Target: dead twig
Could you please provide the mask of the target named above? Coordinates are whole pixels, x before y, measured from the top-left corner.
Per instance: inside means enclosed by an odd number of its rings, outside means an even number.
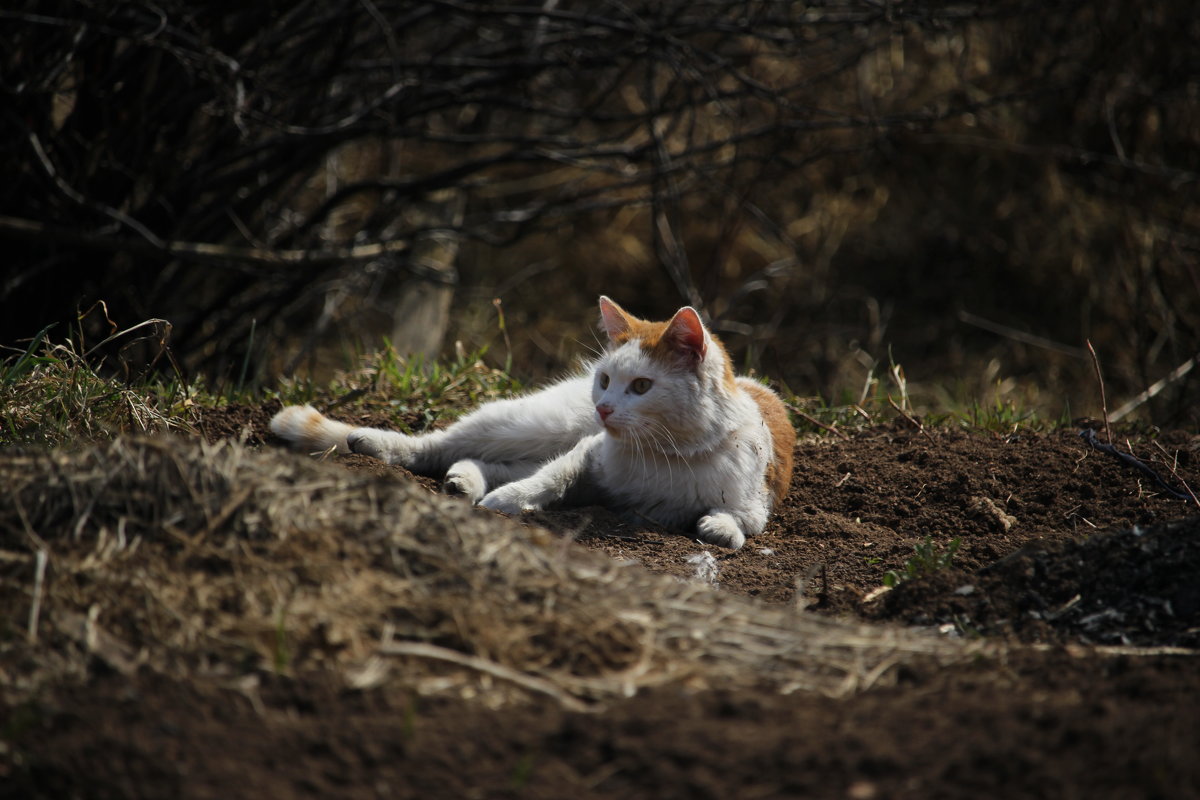
[[[200,264],[221,264],[229,261],[260,266],[299,266],[322,267],[344,263],[376,260],[383,257],[407,254],[412,244],[406,239],[367,243],[355,246],[302,249],[242,247],[208,242],[163,241],[156,238],[134,239],[105,234],[94,234],[37,220],[0,215],[0,234],[35,241],[55,240],[100,251],[129,252],[147,256],[166,256]]]
[[[823,586],[817,597],[817,603],[824,603],[828,598],[828,576],[825,562],[819,562],[811,566],[803,577],[797,577],[795,581],[795,605],[798,610],[805,610],[811,603],[805,596],[808,586],[815,580],[818,575],[822,577]]]
[[[790,402],[787,406],[794,414],[810,424],[837,436],[846,441],[850,440],[849,436],[832,425],[825,424],[801,410]]]
[[[900,407],[889,394],[888,399],[889,404],[911,425],[921,434],[925,436],[929,441],[933,441],[932,436],[924,429],[923,424],[916,419]]]
[[[36,559],[33,594],[28,623],[27,635],[28,641],[32,644],[37,642],[38,624],[43,594],[45,573],[47,562],[47,551],[39,548],[36,552]]]
[[[1200,500],[1185,480],[1179,475],[1175,465],[1175,458],[1171,457],[1159,442],[1155,441],[1154,444],[1167,460],[1164,463],[1174,479],[1190,497],[1192,503],[1200,510]]]
[[[1200,361],[1200,355],[1196,355],[1181,364],[1165,377],[1157,381],[1144,391],[1113,412],[1110,420],[1117,422],[1163,391],[1172,384],[1186,376]]]
[[[1085,358],[1086,354],[1083,349],[1059,343],[1047,338],[1028,333],[984,318],[961,309],[958,313],[958,319],[962,322],[1012,340],[1069,356],[1073,358]]]
[[[1141,472],[1149,478],[1153,480],[1169,494],[1176,499],[1196,501],[1196,497],[1189,489],[1185,492],[1170,485],[1152,468],[1131,454],[1121,452],[1113,445],[1101,442],[1097,439],[1093,430],[1086,427],[1079,435],[1095,449],[1110,454]]]
[[[1086,339],[1086,346],[1090,354],[1097,379],[1100,393],[1103,418],[1107,443],[1111,444],[1113,440],[1112,438],[1106,399],[1105,388],[1098,357],[1090,339]]]
[[[114,670],[125,676],[133,675],[138,669],[138,655],[135,649],[101,628],[96,622],[100,607],[93,605],[86,616],[68,611],[63,611],[55,615],[55,624],[59,631],[85,646],[88,651],[98,657]]]
[[[550,696],[570,711],[583,712],[591,710],[590,706],[561,690],[550,682],[483,658],[427,643],[407,641],[393,641],[380,644],[379,653],[387,655],[403,655],[444,661],[468,668],[515,684],[529,690]]]

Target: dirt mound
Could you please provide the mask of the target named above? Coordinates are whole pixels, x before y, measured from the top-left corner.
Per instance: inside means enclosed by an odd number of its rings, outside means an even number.
[[[1105,531],[1078,541],[1063,541],[1028,546],[972,574],[957,570],[943,572],[901,586],[881,599],[876,617],[919,624],[950,624],[969,634],[1011,634],[1025,641],[1073,641],[1087,644],[1200,647],[1200,516],[1141,528]]]
[[[933,581],[953,582],[1033,545],[1069,547],[1109,528],[1146,528],[1196,512],[1196,506],[1171,496],[1148,477],[1107,454],[1095,450],[1074,431],[1004,435],[946,429],[919,432],[901,423],[865,430],[848,439],[808,436],[796,446],[796,471],[790,493],[765,532],[736,553],[707,547],[680,533],[626,522],[601,507],[545,512],[521,519],[622,561],[635,561],[654,571],[690,579],[705,552],[712,556],[711,580],[724,591],[776,602],[794,602],[815,611],[880,620],[954,622],[935,606],[920,610],[916,585],[906,587],[905,600],[863,604],[882,585],[888,571],[902,572],[917,546],[927,542],[939,552],[958,540],[952,563],[959,575],[936,576]],[[1153,439],[1130,437],[1139,456],[1171,481],[1171,469],[1192,486],[1200,485],[1200,436],[1168,432]],[[336,460],[348,468],[408,479],[408,471],[353,455]],[[1063,574],[1062,604],[1084,589],[1066,573],[1057,568],[1046,570],[1046,581]],[[1129,641],[1172,643],[1148,627],[1145,636],[1134,635]],[[1093,575],[1109,575],[1116,558],[1094,564]],[[1157,569],[1180,555],[1173,550],[1170,559],[1157,558],[1149,569]],[[1095,543],[1083,558],[1098,558],[1102,549]],[[386,420],[367,418],[357,422],[386,425]],[[437,481],[417,479],[432,490]],[[270,434],[258,433],[258,441],[269,441]],[[1184,597],[1181,608],[1192,608]],[[1126,615],[1133,624],[1141,617]]]
[[[349,690],[324,676],[264,677],[253,687],[223,687],[142,673],[132,679],[104,674],[60,694],[60,711],[24,716],[26,767],[0,782],[0,797],[56,799],[70,797],[205,800],[226,797],[301,798],[528,798],[539,800],[750,798],[1064,798],[1192,797],[1200,790],[1200,766],[1194,756],[1200,720],[1179,706],[1196,688],[1194,661],[1167,657],[1101,659],[1054,653],[1009,656],[1000,670],[989,662],[945,668],[909,664],[898,684],[840,698],[718,689],[699,693],[668,685],[611,703],[602,714],[570,712],[548,697],[496,709],[470,698],[428,697],[387,686]]]
[[[656,797],[1158,797],[1200,795],[1200,716],[1180,712],[1179,700],[1195,693],[1197,519],[1135,471],[1069,433],[1006,435],[881,427],[845,439],[810,437],[799,444],[792,492],[766,532],[735,553],[713,550],[677,533],[625,524],[603,509],[576,509],[509,521],[431,492],[434,482],[358,455],[317,462],[270,448],[269,407],[242,406],[201,415],[206,441],[131,438],[76,452],[6,452],[0,461],[0,797]],[[1193,487],[1200,483],[1194,437],[1165,435],[1132,441],[1140,456],[1156,456]],[[906,575],[917,545],[943,555],[959,540],[952,564],[878,593],[888,570]]]
[[[197,426],[199,432],[206,441],[213,443],[228,439],[251,445],[261,445],[268,442],[283,444],[269,432],[269,421],[283,406],[279,401],[269,401],[261,404],[232,403],[218,407],[201,409]]]
[[[248,669],[291,674],[332,667],[358,688],[389,680],[507,698],[515,691],[547,694],[574,708],[667,682],[843,693],[871,683],[911,655],[965,656],[963,649],[935,638],[805,616],[784,607],[760,607],[716,591],[704,581],[680,582],[573,547],[561,539],[428,492],[411,482],[332,467],[280,452],[255,453],[229,441],[210,444],[178,438],[118,440],[78,452],[7,454],[0,458],[0,548],[12,555],[0,591],[14,623],[25,620],[28,641],[10,646],[30,663],[59,664],[50,676],[26,675],[26,683],[86,674],[93,655],[121,673],[144,667],[172,675],[233,677]],[[29,566],[37,573],[31,594]]]

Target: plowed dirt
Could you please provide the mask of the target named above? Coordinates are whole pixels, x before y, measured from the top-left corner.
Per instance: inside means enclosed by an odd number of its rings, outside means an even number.
[[[902,421],[842,437],[806,437],[798,445],[792,490],[766,531],[735,553],[708,548],[680,533],[629,525],[599,507],[538,514],[527,520],[595,550],[688,580],[713,580],[725,592],[885,626],[923,626],[947,636],[1011,644],[1004,659],[964,665],[906,664],[886,685],[841,697],[664,686],[590,713],[567,710],[549,698],[497,709],[463,700],[344,688],[320,674],[271,679],[254,691],[175,681],[166,676],[101,674],[84,686],[65,687],[24,719],[7,719],[0,742],[14,741],[22,757],[0,776],[0,797],[57,797],[852,798],[1166,798],[1200,796],[1200,660],[1200,519],[1195,502],[1174,498],[1161,485],[1112,456],[1094,450],[1073,431],[1003,435],[953,430],[919,431]],[[1175,487],[1200,487],[1200,437],[1185,432],[1130,436],[1133,451]],[[208,411],[201,427],[204,436],[275,446],[265,428],[273,406]],[[913,559],[918,546],[935,558],[956,547],[950,564],[882,591],[886,574],[921,573]],[[407,472],[358,455],[337,459],[346,467],[413,481]]]

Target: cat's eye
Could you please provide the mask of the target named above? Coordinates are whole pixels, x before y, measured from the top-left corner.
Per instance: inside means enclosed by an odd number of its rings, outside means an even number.
[[[602,390],[608,388],[609,382],[609,376],[605,373],[601,372],[603,373],[599,373],[598,378],[599,385]]]
[[[630,383],[630,389],[634,394],[641,395],[646,393],[652,386],[652,380],[647,378],[638,378]]]

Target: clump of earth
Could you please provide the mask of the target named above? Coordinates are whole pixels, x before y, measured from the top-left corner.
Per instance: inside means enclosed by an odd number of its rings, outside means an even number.
[[[790,494],[764,533],[738,551],[715,550],[679,533],[626,523],[600,507],[541,513],[522,519],[580,547],[761,603],[890,630],[920,628],[933,636],[979,644],[980,658],[949,665],[919,658],[880,673],[878,684],[845,695],[664,684],[592,711],[573,710],[545,695],[499,708],[467,697],[423,696],[382,687],[351,689],[322,673],[264,677],[253,693],[229,684],[99,669],[88,680],[49,690],[33,708],[12,709],[0,743],[21,759],[0,759],[0,797],[334,797],[624,798],[847,797],[1200,797],[1200,715],[1190,709],[1200,685],[1200,519],[1195,501],[1176,498],[1164,485],[1090,445],[1074,431],[996,433],[913,427],[903,420],[846,435],[801,437]],[[1129,437],[1134,450],[1172,488],[1200,487],[1200,436],[1177,432]],[[264,427],[274,408],[269,404],[206,411],[200,432],[211,441],[234,437],[264,448],[278,447]],[[359,455],[333,459],[338,467],[436,488],[435,482]]]

